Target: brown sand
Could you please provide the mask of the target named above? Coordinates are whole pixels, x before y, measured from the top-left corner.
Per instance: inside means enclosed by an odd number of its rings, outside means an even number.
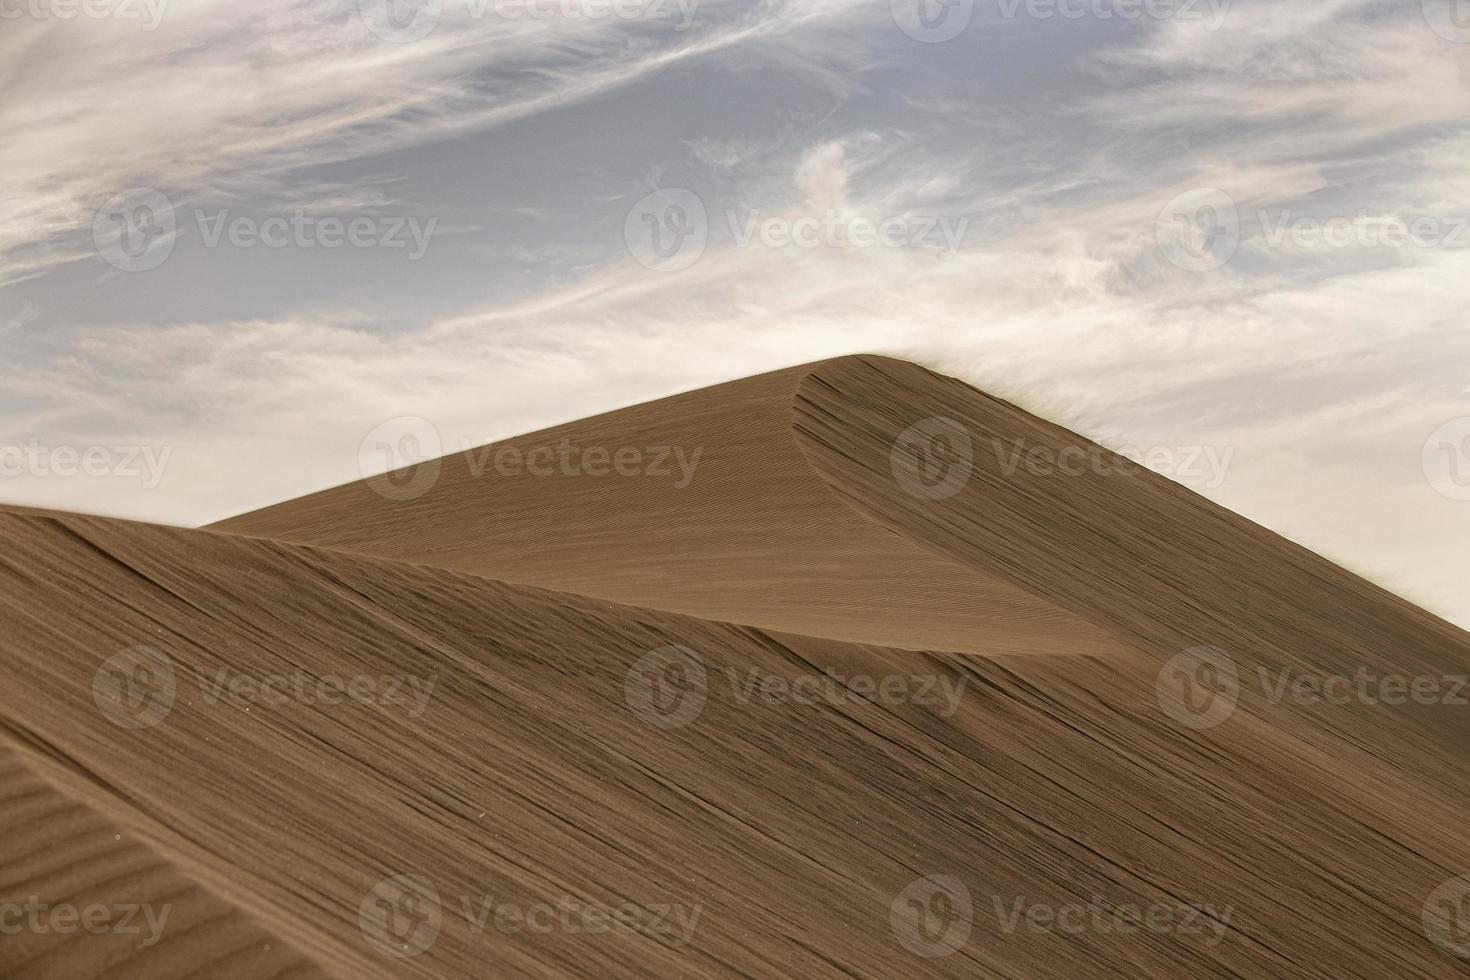
[[[796,368],[685,394],[527,435],[474,453],[456,452],[445,458],[431,489],[413,500],[392,499],[375,489],[379,481],[353,483],[222,522],[215,529],[362,553],[708,618],[890,646],[1006,654],[1035,652],[1119,655],[1119,644],[1096,627],[1037,599],[1003,578],[958,565],[854,513],[814,472],[798,445],[793,428],[794,395],[811,368]],[[534,475],[509,454],[497,469],[496,454],[558,448],[563,438],[574,448],[640,449],[646,469],[667,469],[667,474],[634,477],[566,472],[538,457],[537,466],[549,475]],[[687,460],[700,453],[686,482],[673,448]],[[654,447],[670,447],[661,463]]]
[[[781,546],[780,523],[757,523],[744,550],[737,516],[779,511],[726,463],[728,497],[700,490],[718,508],[702,523],[689,500],[629,481],[546,492],[542,537],[571,565],[558,593],[429,565],[483,562],[545,585],[556,563],[530,555],[531,487],[505,498],[511,532],[476,516],[473,495],[511,493],[450,478],[413,504],[386,505],[344,488],[237,523],[250,533],[302,540],[335,534],[365,556],[248,537],[55,515],[0,515],[0,648],[8,682],[0,687],[0,903],[173,903],[158,943],[111,935],[0,935],[0,976],[649,977],[1437,977],[1470,975],[1470,963],[1427,936],[1422,909],[1438,885],[1470,870],[1465,824],[1467,711],[1455,705],[1272,704],[1255,679],[1258,668],[1436,676],[1470,673],[1467,635],[1273,535],[1147,473],[1050,477],[1000,471],[989,438],[1060,448],[1083,441],[964,386],[887,358],[850,358],[749,382],[790,391],[788,439],[815,475],[779,485],[804,515],[791,532],[811,547],[867,535],[841,563]],[[883,630],[878,613],[945,589],[994,597],[980,620],[936,603],[937,635],[1031,626],[1023,641],[980,634],[954,649],[1007,648],[1022,656],[911,652],[776,632],[776,619],[803,615],[773,584],[787,576],[834,638]],[[898,490],[889,454],[896,433],[934,414],[959,421],[974,435],[973,473],[953,497],[927,500]],[[1238,708],[1215,727],[1196,730],[1161,711],[1155,686],[1167,658],[1202,642],[1228,649],[1242,675]],[[779,556],[802,565],[754,582],[708,566],[723,587],[694,582],[697,554],[628,586],[668,606],[728,602],[765,621],[745,627],[608,601],[630,559],[609,554],[621,525],[628,553],[678,558],[701,540],[745,572]],[[211,699],[219,670],[230,676],[408,676],[435,685],[425,704]],[[807,704],[779,684],[828,672],[844,677],[934,678],[963,688],[952,706],[831,691]],[[608,932],[516,929],[517,913],[578,903],[684,915]],[[121,703],[98,671],[139,644],[174,698]],[[1012,913],[1092,905],[1155,911],[1154,925],[1123,930],[1087,911],[1079,928],[1008,926]],[[652,708],[629,679],[670,643],[688,656]],[[373,910],[426,911],[438,927],[402,930],[396,957]],[[847,567],[882,542],[919,579]],[[709,404],[763,402],[734,385],[699,394]],[[372,517],[356,527],[331,505],[356,499]],[[845,619],[841,589],[851,585],[872,599]],[[596,518],[616,493],[631,494],[625,517]],[[651,538],[662,497],[672,544]],[[512,912],[476,927],[487,898]],[[400,520],[436,541],[416,552]],[[630,410],[653,423],[672,416],[654,405]],[[586,552],[558,542],[563,533],[600,545]],[[1090,628],[1108,637],[1077,657]],[[912,900],[932,914],[916,932]],[[658,444],[640,432],[615,444]]]

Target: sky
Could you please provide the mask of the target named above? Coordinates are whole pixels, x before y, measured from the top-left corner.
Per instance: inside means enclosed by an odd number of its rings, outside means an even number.
[[[192,526],[381,471],[366,447],[408,416],[445,452],[723,380],[845,353],[878,352],[922,361],[1101,441],[1466,627],[1470,620],[1470,290],[1470,0],[257,0],[0,0],[0,502]]]

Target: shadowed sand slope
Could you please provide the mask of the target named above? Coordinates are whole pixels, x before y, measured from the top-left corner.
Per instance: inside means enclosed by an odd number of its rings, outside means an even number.
[[[1202,644],[1222,648],[1245,673],[1267,664],[1286,664],[1299,671],[1331,674],[1363,668],[1377,675],[1441,676],[1470,645],[1467,633],[1276,534],[1068,431],[966,385],[907,362],[881,357],[849,357],[818,365],[800,384],[795,409],[797,438],[810,463],[834,491],[869,519],[909,541],[990,575],[995,575],[1104,628],[1129,645],[1166,658]],[[932,482],[954,492],[928,497],[891,491],[894,445],[944,450]],[[1416,723],[1460,722],[1448,729],[1462,750],[1470,749],[1470,712],[1410,713]],[[912,426],[926,434],[916,443]]]
[[[820,480],[800,451],[792,428],[795,392],[812,368],[796,368],[709,388],[561,426],[477,450],[453,453],[431,466],[347,485],[221,522],[214,529],[369,554],[726,621],[913,649],[948,649],[983,653],[1124,654],[1102,630],[986,571],[964,567],[861,516]],[[620,451],[628,461],[621,476],[613,468]],[[902,493],[890,474],[883,492]]]
[[[48,764],[0,742],[0,906],[8,910],[0,924],[0,977],[106,977],[110,980],[153,980],[205,976],[263,980],[308,980],[326,975],[260,926],[206,890],[184,872],[168,864],[119,825],[59,789],[35,770]]]
[[[68,805],[1,754],[3,841],[50,841],[47,854],[0,844],[0,904],[36,890],[165,896],[181,886],[150,876],[154,854],[333,977],[1313,977],[1465,977],[1469,965],[1426,936],[1424,902],[1442,882],[1468,870],[1462,707],[1275,706],[1245,683],[1235,712],[1208,731],[1181,724],[1155,702],[1159,657],[990,658],[901,652],[731,626],[401,564],[237,536],[80,518],[0,515],[1,734],[44,770],[48,783],[92,812],[68,847],[42,836]],[[1470,653],[1457,635],[1433,649],[1372,603],[1360,613],[1403,640],[1376,650],[1388,669],[1470,672]],[[112,977],[100,958],[69,960],[63,973],[28,968],[45,944],[0,941],[0,975]],[[149,976],[212,975],[192,932],[164,929]],[[1034,909],[1137,909],[1122,930],[1084,910],[1059,929]],[[862,678],[896,679],[905,697],[877,696]],[[93,838],[113,826],[130,848]],[[358,693],[329,698],[332,678]],[[1279,667],[1276,649],[1262,647],[1260,663]]]

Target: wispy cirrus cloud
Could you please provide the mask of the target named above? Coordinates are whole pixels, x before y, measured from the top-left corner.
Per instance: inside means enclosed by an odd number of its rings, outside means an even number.
[[[475,132],[610,94],[619,87],[678,64],[818,21],[832,10],[792,12],[788,4],[766,4],[744,13],[726,0],[658,0],[618,6],[632,16],[529,16],[522,5],[487,0],[447,3],[424,37],[382,30],[375,1],[271,0],[245,8],[213,0],[161,0],[155,17],[21,17],[7,21],[2,51],[10,70],[0,101],[0,125],[8,135],[0,150],[7,186],[0,200],[0,277],[10,279],[88,257],[92,212],[112,195],[137,184],[159,189],[180,205],[199,198],[299,200],[302,174]],[[324,192],[351,194],[354,184],[346,182]]]
[[[683,31],[664,20],[478,20],[453,7],[425,40],[390,44],[365,29],[353,6],[282,1],[250,14],[199,3],[126,44],[115,26],[28,25],[0,40],[27,80],[0,98],[0,124],[26,137],[0,146],[0,166],[18,176],[5,191],[0,250],[18,284],[0,292],[0,340],[10,352],[6,437],[87,445],[123,439],[176,449],[159,487],[38,478],[5,481],[8,500],[192,524],[358,476],[360,440],[386,417],[432,418],[447,450],[762,369],[863,349],[917,357],[1115,445],[1212,446],[1232,452],[1228,479],[1200,490],[1469,624],[1470,606],[1452,591],[1470,535],[1459,509],[1425,479],[1420,451],[1442,422],[1470,412],[1464,327],[1470,254],[1451,234],[1470,197],[1467,46],[1434,32],[1414,4],[1234,2],[1224,22],[1051,20],[983,13],[945,44],[916,42],[882,3],[706,4]],[[69,294],[104,271],[89,243],[92,201],[136,183],[166,187],[184,215],[196,203],[344,215],[410,210],[449,227],[419,264],[290,248],[275,262],[249,252],[202,255],[186,240],[161,269],[101,279],[95,304]],[[637,211],[660,188],[698,205],[698,253],[661,272],[636,236],[662,229],[676,253],[691,215]],[[1393,245],[1371,229],[1434,219],[1439,237]],[[888,243],[852,244],[862,221],[894,230]]]

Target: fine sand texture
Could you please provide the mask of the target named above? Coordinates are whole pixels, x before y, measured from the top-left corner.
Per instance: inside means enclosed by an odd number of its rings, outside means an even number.
[[[795,438],[795,396],[811,368],[796,368],[717,386],[571,423],[378,478],[347,485],[221,522],[214,529],[385,557],[702,617],[800,633],[917,649],[931,648],[993,654],[1025,653],[1123,655],[1118,643],[1097,627],[1036,598],[1003,578],[953,562],[855,513],[814,471]],[[610,461],[621,451],[641,457],[620,476]],[[579,452],[564,467],[556,453],[564,445]]]
[[[661,487],[657,477],[475,475],[457,453],[412,501],[354,484],[198,531],[31,511],[0,516],[0,977],[845,977],[1221,977],[1470,977],[1470,837],[1466,833],[1470,708],[1452,682],[1470,672],[1466,633],[1148,472],[1008,465],[1017,444],[1043,461],[1096,446],[974,389],[900,360],[855,356],[704,390],[528,437],[522,444],[705,445],[705,458],[685,487]],[[1294,680],[1353,674],[1441,680],[1437,703],[1282,697]],[[159,930],[8,930],[10,909],[85,907],[151,910]]]

